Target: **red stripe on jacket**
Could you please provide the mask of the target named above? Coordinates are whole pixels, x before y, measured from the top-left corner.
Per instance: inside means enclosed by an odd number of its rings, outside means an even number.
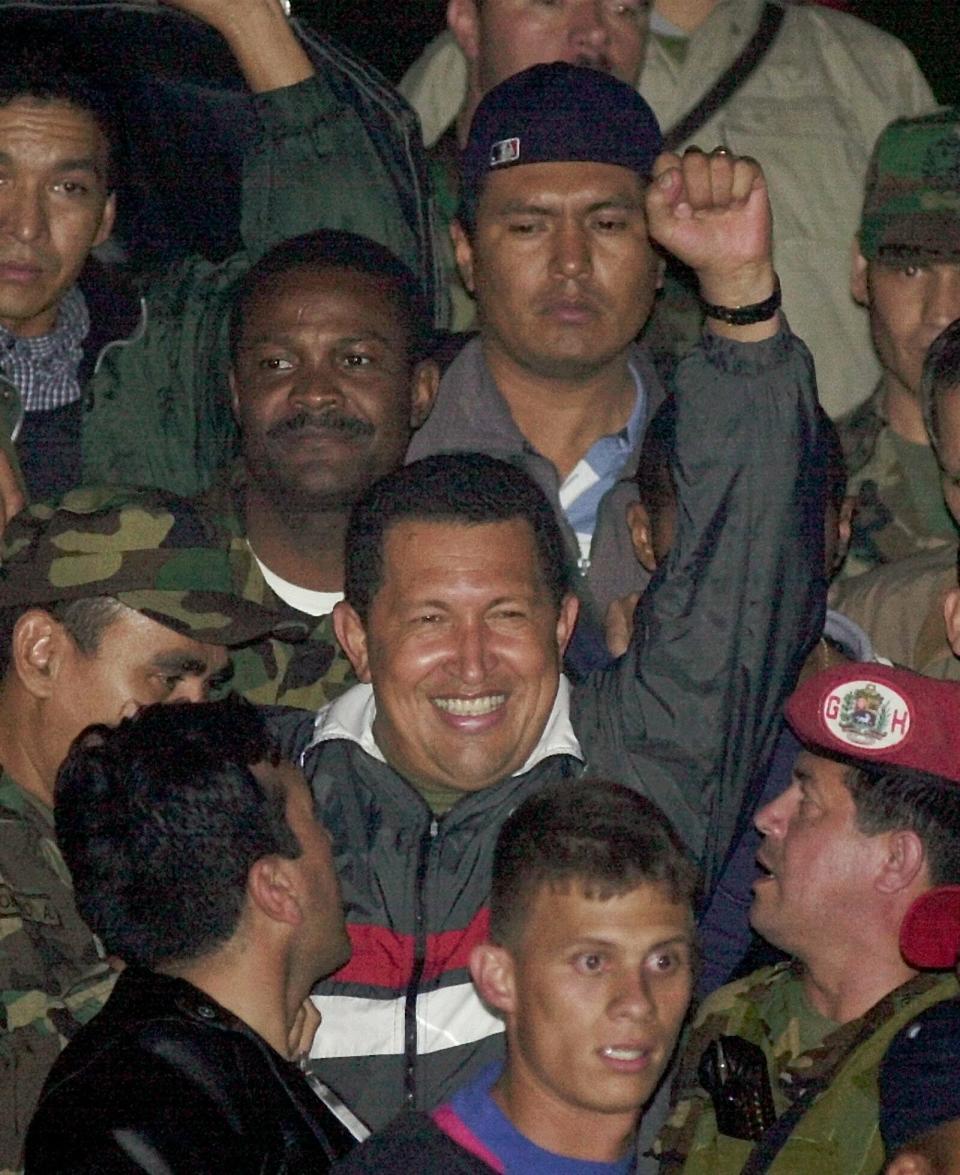
[[[415,936],[398,933],[377,925],[349,923],[347,927],[352,947],[352,956],[349,962],[331,978],[338,982],[353,983],[399,991],[407,987],[413,971],[415,952]],[[452,971],[466,969],[473,946],[488,939],[489,923],[489,910],[484,906],[465,928],[427,935],[422,981],[433,981]]]

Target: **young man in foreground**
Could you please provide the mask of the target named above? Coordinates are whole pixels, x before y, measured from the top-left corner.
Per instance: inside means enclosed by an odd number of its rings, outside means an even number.
[[[469,966],[479,994],[506,1022],[507,1062],[491,1064],[430,1115],[408,1111],[336,1169],[345,1173],[525,1171],[526,1175],[625,1174],[634,1168],[633,1136],[643,1106],[649,1101],[670,1059],[690,1000],[693,978],[694,937],[692,908],[696,875],[663,816],[649,801],[620,785],[593,780],[564,782],[528,797],[504,824],[494,854],[489,940],[474,947]]]

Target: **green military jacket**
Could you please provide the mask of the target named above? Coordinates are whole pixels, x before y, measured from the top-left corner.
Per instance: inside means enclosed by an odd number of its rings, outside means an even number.
[[[316,76],[298,84],[254,96],[261,125],[259,139],[244,161],[240,230],[244,249],[218,265],[196,255],[178,264],[144,292],[139,326],[130,337],[113,341],[103,348],[85,390],[81,441],[83,482],[152,486],[191,496],[209,487],[215,470],[233,455],[237,436],[228,384],[227,314],[233,286],[250,265],[280,240],[323,227],[344,229],[366,235],[389,247],[417,273],[421,269],[418,243],[405,217],[400,197],[357,109],[342,101],[321,69]],[[10,382],[0,378],[0,444],[12,456],[11,435],[22,412],[19,395]]]
[[[876,566],[894,562],[922,550],[927,550],[956,539],[956,528],[944,505],[938,464],[931,448],[899,438],[888,425],[883,406],[882,383],[867,400],[837,421],[848,472],[848,494],[857,497],[849,553],[842,572],[844,577],[856,576]]]
[[[216,515],[230,537],[230,557],[234,588],[242,598],[282,611],[307,624],[310,635],[302,642],[290,642],[273,638],[231,650],[232,675],[225,683],[223,692],[234,691],[257,703],[287,705],[315,712],[356,683],[352,667],[336,640],[330,615],[318,617],[308,616],[286,605],[267,583],[246,539],[243,502],[245,476],[242,465],[238,464],[222,474],[200,501],[204,510]]]
[[[696,1075],[705,1047],[720,1035],[739,1036],[760,1046],[766,1054],[776,1112],[780,1116],[810,1083],[830,1075],[829,1086],[814,1100],[768,1168],[771,1175],[879,1175],[884,1165],[884,1146],[879,1132],[877,1079],[880,1063],[893,1036],[925,1007],[958,994],[960,986],[952,975],[920,974],[877,1003],[863,1018],[839,1027],[811,1010],[803,995],[800,965],[794,962],[766,968],[716,991],[702,1006],[684,1049],[674,1088],[674,1108],[656,1143],[662,1173],[682,1172],[686,1175],[738,1175],[751,1154],[755,1143],[719,1134],[711,1101]]]
[[[0,777],[0,1108],[0,1172],[18,1171],[27,1127],[49,1069],[69,1038],[104,1005],[117,974],[106,964],[97,941],[81,919],[74,904],[71,879],[55,842],[52,812],[29,796],[4,771]]]

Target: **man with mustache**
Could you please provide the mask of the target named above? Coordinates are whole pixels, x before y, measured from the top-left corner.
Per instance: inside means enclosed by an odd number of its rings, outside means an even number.
[[[731,1175],[746,1170],[781,1175],[802,1171],[826,1175],[880,1175],[884,1158],[877,1079],[884,1052],[897,1033],[928,1007],[958,995],[953,974],[919,973],[901,951],[900,926],[916,899],[936,886],[960,884],[960,774],[956,758],[958,686],[874,663],[853,663],[827,670],[803,683],[786,705],[786,720],[802,743],[789,787],[757,813],[754,823],[762,835],[751,915],[753,928],[793,958],[718,989],[703,1004],[686,1045],[674,1089],[675,1108],[658,1141],[662,1174]]]
[[[347,66],[330,51],[327,69],[317,70],[286,19],[280,0],[169,0],[222,35],[256,102],[250,116],[259,132],[246,159],[241,212],[243,249],[219,264],[195,255],[176,265],[140,299],[123,290],[90,254],[110,237],[114,225],[121,139],[114,102],[84,77],[71,75],[49,46],[6,45],[0,68],[0,431],[11,461],[18,457],[31,498],[53,496],[83,481],[157,486],[184,495],[207,489],[214,471],[233,454],[235,437],[227,387],[224,306],[239,275],[276,241],[319,225],[349,223],[389,243],[415,265],[418,253],[401,213],[399,198],[367,127],[342,90]]]
[[[239,594],[262,605],[293,608],[312,628],[310,640],[291,644],[278,640],[239,651],[230,686],[256,702],[278,702],[316,710],[356,681],[334,637],[330,614],[343,595],[344,532],[351,506],[370,484],[402,463],[412,432],[428,413],[438,381],[436,365],[424,358],[431,332],[413,274],[387,250],[365,238],[333,230],[322,230],[278,244],[253,267],[236,288],[230,322],[230,384],[240,436],[241,457],[201,499],[203,507],[223,520],[233,537],[235,586]]]

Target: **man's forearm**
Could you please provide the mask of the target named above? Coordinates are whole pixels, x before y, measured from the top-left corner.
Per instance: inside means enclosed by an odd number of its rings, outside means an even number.
[[[171,5],[194,16],[218,31],[225,39],[251,91],[259,93],[294,85],[312,76],[315,70],[308,56],[292,31],[279,0],[166,0]]]

